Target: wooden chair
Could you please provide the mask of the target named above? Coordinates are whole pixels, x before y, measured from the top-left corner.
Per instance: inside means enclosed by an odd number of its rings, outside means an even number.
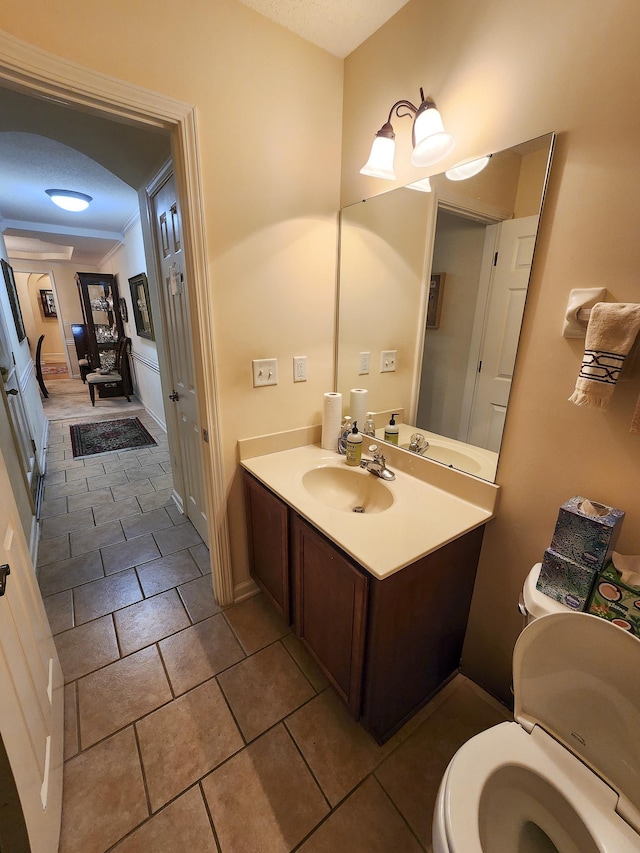
[[[92,406],[95,406],[95,391],[97,386],[101,397],[125,396],[130,403],[132,391],[132,384],[128,356],[131,344],[131,338],[123,337],[118,341],[114,367],[114,371],[107,373],[95,372],[87,374],[86,379],[89,389]]]
[[[35,359],[36,373],[36,378],[44,397],[48,399],[48,392],[43,379],[41,360],[41,356],[42,346],[45,335],[41,335],[38,340]]]

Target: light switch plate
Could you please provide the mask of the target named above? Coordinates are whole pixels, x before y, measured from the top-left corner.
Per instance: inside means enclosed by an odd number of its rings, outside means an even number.
[[[397,360],[397,350],[393,350],[389,351],[381,351],[381,361],[380,372],[395,372]]]
[[[269,359],[262,359],[252,360],[253,380],[253,387],[259,387],[277,384],[277,359],[273,358]]]
[[[359,375],[369,374],[370,370],[370,352],[360,352],[359,357]]]

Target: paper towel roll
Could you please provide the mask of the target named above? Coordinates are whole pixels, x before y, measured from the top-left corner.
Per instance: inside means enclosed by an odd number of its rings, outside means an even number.
[[[368,390],[360,388],[355,388],[350,390],[350,414],[352,422],[357,421],[359,431],[363,431],[368,409]]]
[[[338,392],[325,392],[323,399],[322,432],[321,445],[323,449],[336,451],[342,419],[342,394]]]

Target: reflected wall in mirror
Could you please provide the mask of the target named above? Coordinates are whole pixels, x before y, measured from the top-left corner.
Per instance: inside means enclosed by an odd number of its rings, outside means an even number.
[[[555,135],[549,134],[494,154],[485,170],[467,181],[451,182],[443,174],[431,177],[431,193],[419,192],[407,187],[397,188],[341,210],[337,347],[337,389],[347,404],[353,387],[368,388],[368,407],[376,413],[376,436],[382,438],[389,412],[401,412],[400,445],[408,449],[414,433],[422,432],[430,446],[417,442],[421,455],[494,482],[534,248]],[[441,290],[437,326],[429,307],[431,281],[447,283]],[[381,373],[381,352],[397,350],[396,370]],[[368,374],[360,373],[361,353],[370,353]]]

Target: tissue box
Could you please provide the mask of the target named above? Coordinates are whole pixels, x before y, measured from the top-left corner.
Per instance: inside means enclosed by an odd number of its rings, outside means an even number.
[[[544,594],[575,610],[585,610],[597,573],[592,567],[587,568],[548,548],[543,557],[541,570],[536,586]]]
[[[624,511],[592,502],[599,515],[590,515],[580,510],[585,499],[579,496],[575,496],[560,507],[554,534],[550,545],[550,549],[576,563],[597,572],[603,569],[610,557],[619,535],[625,515]]]
[[[613,622],[636,636],[640,638],[640,588],[627,585],[621,579],[614,565],[610,562],[599,574],[593,588],[588,605],[588,612]]]

